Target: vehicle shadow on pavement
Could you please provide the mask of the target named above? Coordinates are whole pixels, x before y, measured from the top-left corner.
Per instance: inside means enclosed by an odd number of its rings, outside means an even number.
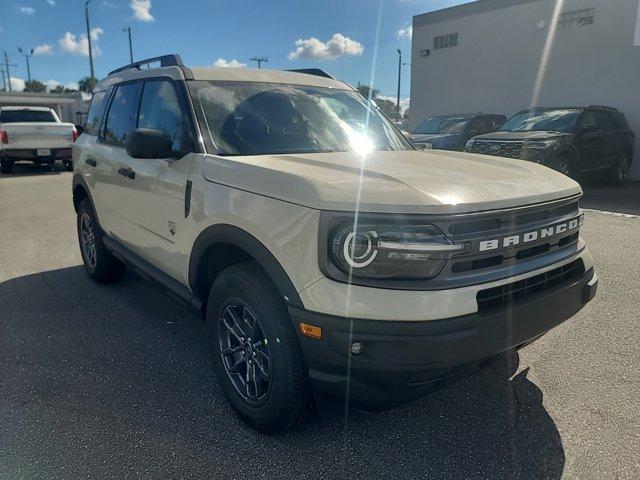
[[[31,163],[15,163],[13,173],[7,174],[0,174],[0,180],[5,179],[18,177],[50,175],[58,175],[64,171],[63,165],[58,162],[54,166],[44,165],[38,165]]]
[[[542,403],[542,391],[527,378],[527,369],[518,373],[518,354],[509,354],[493,361],[475,375],[411,404],[383,413],[352,412],[344,424],[323,424],[313,415],[297,430],[283,437],[263,437],[248,428],[234,415],[221,394],[215,378],[201,318],[134,274],[127,274],[120,284],[98,285],[89,280],[80,266],[9,279],[0,284],[0,478],[346,478],[560,478],[566,460],[559,432]]]

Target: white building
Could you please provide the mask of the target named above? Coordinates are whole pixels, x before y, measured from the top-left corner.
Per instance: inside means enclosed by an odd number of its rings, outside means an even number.
[[[86,111],[86,106],[81,93],[72,93],[56,94],[44,93],[12,92],[0,91],[0,106],[46,106],[54,109],[62,121],[69,122],[76,124],[83,124]]]
[[[482,0],[417,16],[413,20],[411,99],[411,128],[415,127],[429,115],[483,112],[511,115],[531,106],[571,106],[604,105],[617,108],[625,113],[633,130],[640,139],[640,53],[639,0]],[[637,140],[631,178],[640,179],[640,141]]]

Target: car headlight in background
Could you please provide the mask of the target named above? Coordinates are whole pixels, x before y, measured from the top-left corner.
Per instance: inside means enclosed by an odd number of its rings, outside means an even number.
[[[415,147],[420,150],[431,149],[432,149],[432,144],[430,143],[418,143],[414,145],[416,146]]]
[[[464,149],[468,151],[471,150],[475,147],[476,143],[476,141],[475,139],[470,139],[466,144]]]
[[[541,150],[545,150],[549,149],[554,150],[560,146],[560,142],[557,140],[546,140],[542,141],[530,141],[525,144],[528,149]]]
[[[376,279],[397,279],[412,280],[421,279],[426,280],[436,277],[442,270],[446,262],[452,255],[466,250],[466,245],[453,244],[438,228],[432,225],[400,225],[389,223],[368,223],[358,225],[355,231],[353,223],[341,223],[330,232],[328,242],[329,261],[343,274],[359,278]]]

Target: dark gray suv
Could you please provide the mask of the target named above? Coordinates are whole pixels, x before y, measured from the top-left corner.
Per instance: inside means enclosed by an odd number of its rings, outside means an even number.
[[[413,144],[420,150],[429,149],[463,151],[468,140],[475,136],[495,131],[507,121],[507,117],[503,115],[489,114],[465,114],[461,115],[446,115],[430,117],[414,130],[410,137]]]
[[[586,107],[551,108],[535,108],[522,111],[511,118],[497,131],[490,134],[477,136],[468,141],[465,151],[528,160],[551,167],[569,176],[574,176],[583,172],[604,174],[613,182],[620,184],[627,180],[633,157],[634,134],[631,130],[623,113],[611,107],[590,106]]]

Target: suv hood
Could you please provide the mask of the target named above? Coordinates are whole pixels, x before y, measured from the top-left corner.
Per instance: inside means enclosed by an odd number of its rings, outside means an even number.
[[[524,140],[522,141],[531,140],[544,140],[570,136],[572,134],[554,131],[516,131],[512,132],[508,131],[498,131],[473,137],[474,140],[498,140],[511,141]]]
[[[581,194],[581,189],[575,181],[544,166],[519,160],[458,152],[436,151],[396,151],[392,152],[371,152],[363,162],[359,154],[352,152],[228,157],[206,155],[203,167],[203,175],[207,180],[315,209],[353,211],[358,207],[363,212],[424,213],[440,214],[474,212],[515,207],[545,202]]]

